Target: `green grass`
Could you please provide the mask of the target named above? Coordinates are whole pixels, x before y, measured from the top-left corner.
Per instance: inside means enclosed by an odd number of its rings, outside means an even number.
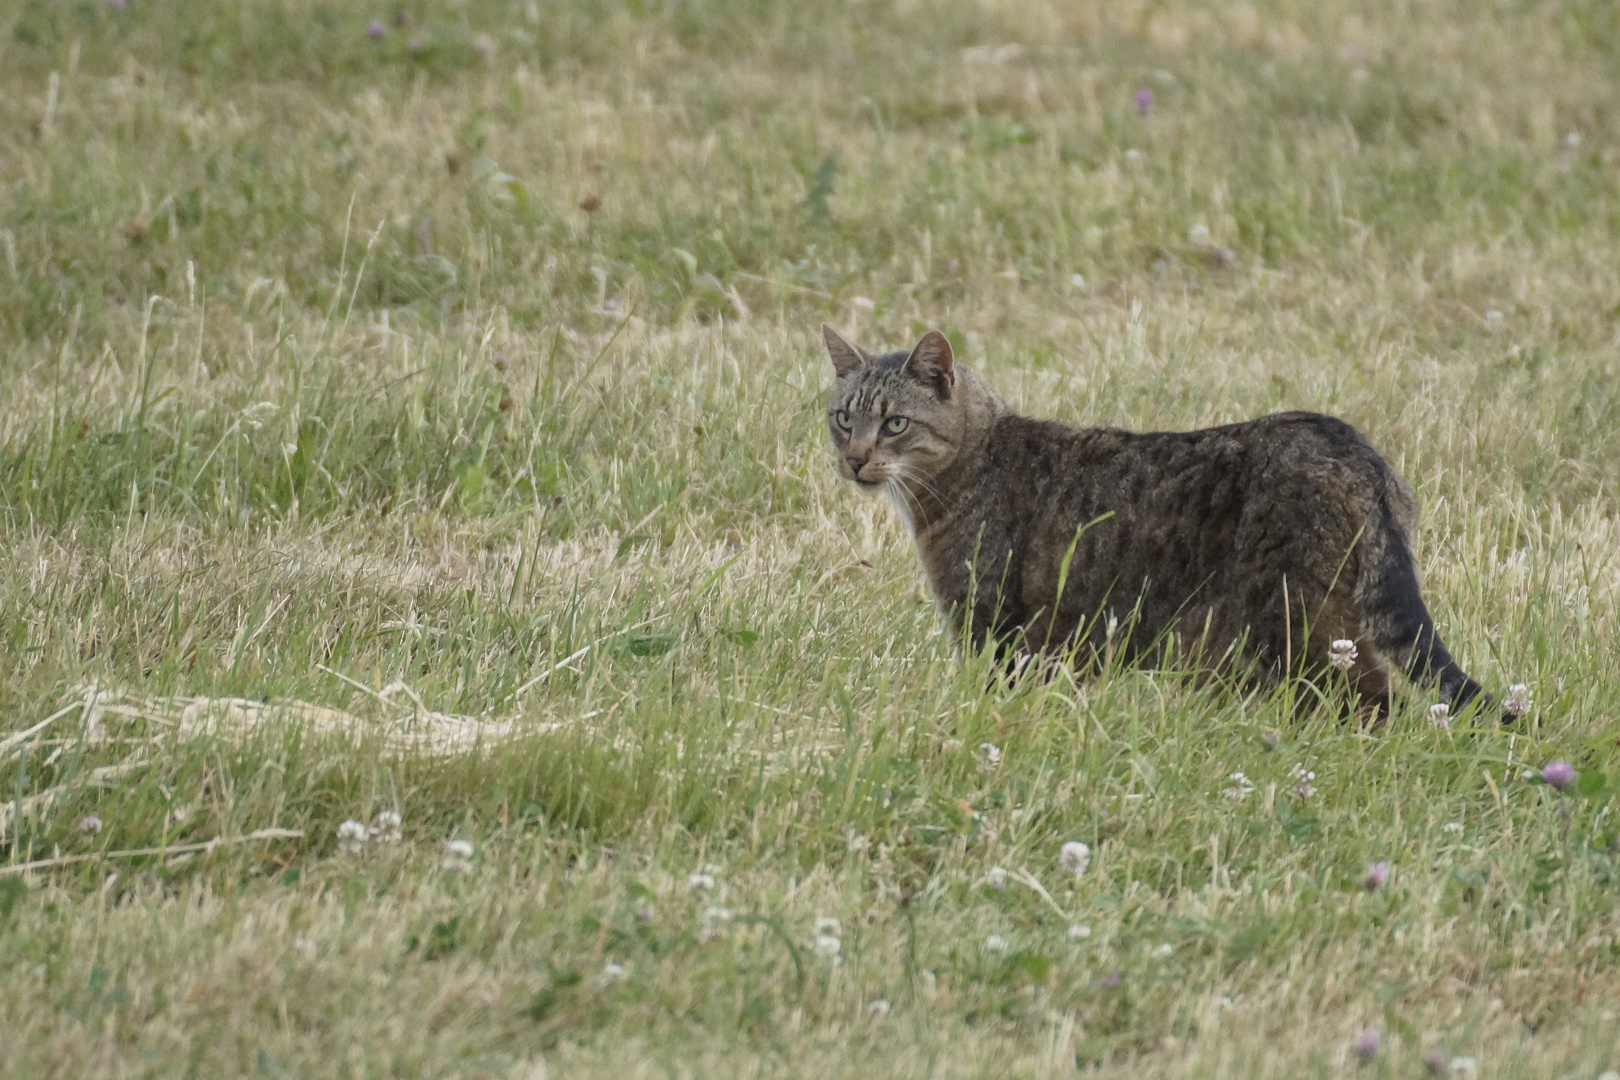
[[[1620,466],[1619,18],[1607,3],[1141,5],[510,2],[391,6],[25,2],[0,10],[0,544],[0,1013],[5,1075],[512,1076],[1420,1076],[1428,1055],[1475,1059],[1479,1076],[1593,1077],[1620,1064],[1620,869],[1616,487]],[[1446,642],[1490,688],[1529,683],[1539,725],[1436,730],[1413,692],[1381,732],[1364,733],[1299,685],[1246,697],[1163,671],[1006,682],[948,647],[897,523],[834,477],[820,413],[831,377],[815,328],[826,319],[869,346],[899,347],[934,326],[1011,402],[1071,422],[1178,428],[1309,407],[1356,423],[1414,484],[1425,510],[1418,554]],[[342,854],[338,824],[399,811],[401,840]],[[482,745],[441,753],[409,742],[420,732],[482,732]],[[838,962],[814,947],[820,916],[840,919]],[[442,866],[450,837],[475,844],[468,873]],[[1558,793],[1538,773],[1561,757],[1581,781]],[[1067,839],[1093,851],[1078,879],[1057,861]],[[1374,1026],[1382,1050],[1358,1065],[1351,1043]]]

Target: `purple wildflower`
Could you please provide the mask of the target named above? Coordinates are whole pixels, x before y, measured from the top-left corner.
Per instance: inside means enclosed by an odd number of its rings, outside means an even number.
[[[1378,1055],[1381,1045],[1380,1031],[1376,1026],[1366,1030],[1359,1036],[1353,1045],[1353,1052],[1357,1058],[1363,1061],[1369,1061]]]
[[[1384,885],[1390,873],[1390,864],[1386,861],[1379,861],[1368,868],[1363,880],[1363,884],[1367,891],[1372,892],[1376,891]]]
[[[1138,114],[1146,117],[1152,110],[1154,102],[1154,96],[1151,90],[1147,88],[1137,89],[1135,96],[1135,107]]]
[[[1118,986],[1122,980],[1121,974],[1118,970],[1109,972],[1098,981],[1098,987],[1104,989],[1111,989]]]
[[[109,6],[117,10],[123,10],[126,5],[126,0],[108,0]]]
[[[373,40],[379,40],[386,36],[387,30],[383,23],[379,21],[372,21],[367,28],[367,36]]]
[[[1573,767],[1569,762],[1560,759],[1552,761],[1542,770],[1542,779],[1551,786],[1561,791],[1575,781],[1577,774]]]

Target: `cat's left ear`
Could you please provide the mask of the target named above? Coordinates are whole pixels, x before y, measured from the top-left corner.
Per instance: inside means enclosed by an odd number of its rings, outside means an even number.
[[[942,400],[947,399],[954,385],[954,359],[951,347],[945,335],[937,330],[930,330],[916,345],[903,365],[904,371],[933,388]]]

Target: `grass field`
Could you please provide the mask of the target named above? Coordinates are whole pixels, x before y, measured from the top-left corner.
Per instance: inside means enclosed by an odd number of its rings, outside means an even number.
[[[22,1077],[1224,1077],[1594,1077],[1620,1065],[1620,621],[1620,229],[1620,12],[1603,0],[1164,3],[500,0],[366,5],[294,0],[16,0],[0,9],[0,736],[0,1075]],[[933,326],[1011,403],[1071,422],[1179,429],[1298,407],[1338,414],[1363,429],[1420,495],[1425,588],[1452,651],[1495,693],[1525,682],[1535,705],[1517,729],[1431,726],[1421,693],[1369,734],[1298,685],[1246,697],[1161,671],[999,684],[950,649],[891,510],[835,479],[821,413],[832,378],[816,329],[826,319],[863,344],[897,349]],[[1083,874],[1059,859],[1066,841],[1089,846]],[[1562,789],[1541,779],[1555,760],[1578,773]]]

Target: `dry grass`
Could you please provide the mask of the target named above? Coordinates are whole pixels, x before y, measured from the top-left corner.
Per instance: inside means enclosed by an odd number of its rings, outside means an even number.
[[[1429,1054],[1475,1060],[1479,1075],[1584,1077],[1617,1065],[1618,888],[1615,472],[1620,466],[1617,17],[1608,5],[1056,4],[511,3],[489,0],[371,12],[301,1],[74,6],[35,0],[0,14],[0,523],[11,558],[0,564],[0,1018],[7,1075],[537,1076],[1417,1076]],[[1416,696],[1375,736],[1299,701],[1300,686],[1249,699],[1150,671],[1007,685],[948,650],[889,510],[836,483],[819,424],[829,374],[813,330],[825,318],[865,343],[896,346],[937,325],[1009,400],[1070,422],[1180,428],[1298,407],[1338,413],[1367,432],[1419,491],[1426,586],[1454,652],[1487,685],[1530,684],[1539,723],[1513,731],[1432,729]],[[343,855],[338,824],[399,811],[403,836]],[[1582,775],[1562,794],[1537,778],[1558,757]],[[818,917],[840,919],[838,962],[816,948]],[[1057,862],[1066,839],[1093,849],[1082,878]],[[1371,1026],[1383,1043],[1364,1065],[1350,1047]],[[467,870],[445,851],[450,837],[475,845]],[[1380,859],[1394,872],[1370,893],[1361,878]]]

